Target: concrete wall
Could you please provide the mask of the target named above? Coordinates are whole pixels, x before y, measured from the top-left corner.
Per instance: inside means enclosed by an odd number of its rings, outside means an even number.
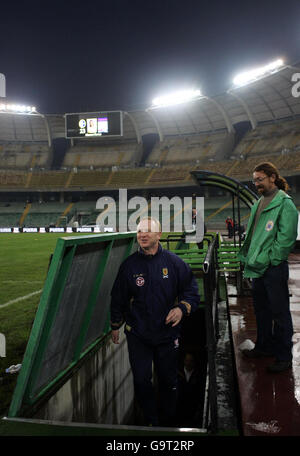
[[[130,424],[130,418],[133,414],[134,402],[133,380],[129,363],[126,339],[121,329],[120,345],[114,345],[108,337],[106,342],[93,356],[89,357],[80,368],[38,411],[33,418],[71,422],[77,422],[107,424]]]

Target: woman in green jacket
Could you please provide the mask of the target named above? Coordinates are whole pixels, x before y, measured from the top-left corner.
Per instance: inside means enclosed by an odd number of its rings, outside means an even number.
[[[262,197],[253,205],[249,219],[245,241],[239,253],[238,257],[244,265],[244,276],[252,279],[253,301],[257,326],[257,339],[254,349],[242,351],[247,358],[255,358],[265,356],[275,356],[275,363],[268,367],[268,372],[279,372],[288,369],[292,366],[292,341],[293,329],[289,303],[288,276],[288,256],[294,246],[297,236],[298,212],[290,196],[285,191],[289,188],[286,180],[280,176],[278,171],[272,163],[266,162],[255,167],[253,174],[253,181]]]

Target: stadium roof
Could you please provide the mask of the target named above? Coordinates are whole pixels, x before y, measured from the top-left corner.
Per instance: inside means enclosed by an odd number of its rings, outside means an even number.
[[[154,109],[148,109],[124,112],[124,139],[134,139],[140,142],[143,135],[151,133],[155,133],[159,135],[161,142],[166,136],[175,135],[189,135],[222,131],[232,132],[234,124],[244,121],[249,121],[253,129],[261,122],[269,122],[292,118],[300,116],[300,97],[292,96],[292,88],[295,83],[291,80],[294,73],[300,73],[300,68],[289,66],[285,66],[279,71],[241,87],[230,88],[227,92],[211,97],[204,96],[194,101],[188,103]],[[64,137],[65,126],[64,115],[32,115],[0,113],[0,141],[47,141],[50,145],[53,138]]]
[[[215,132],[221,130],[233,131],[233,124],[244,121],[249,121],[254,129],[258,123],[279,120],[287,118],[293,118],[300,115],[300,97],[293,97],[292,92],[293,83],[291,79],[294,73],[300,72],[300,68],[287,66],[279,71],[242,87],[233,88],[222,94],[210,98],[205,96],[193,102],[153,110],[149,109],[142,113],[138,111],[130,113],[130,117],[134,118],[140,135],[148,133],[158,133],[161,139],[167,135],[197,134],[207,132]]]

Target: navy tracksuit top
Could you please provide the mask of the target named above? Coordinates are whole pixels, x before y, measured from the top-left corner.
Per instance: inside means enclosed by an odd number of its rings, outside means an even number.
[[[111,329],[119,329],[125,321],[126,325],[125,331],[130,331],[137,336],[154,344],[176,339],[180,332],[180,324],[172,328],[172,323],[166,325],[165,320],[170,310],[174,307],[180,307],[184,315],[188,315],[197,309],[200,303],[200,299],[197,282],[190,268],[184,261],[174,254],[162,248],[160,244],[156,255],[145,255],[141,249],[128,257],[121,265],[111,292]]]

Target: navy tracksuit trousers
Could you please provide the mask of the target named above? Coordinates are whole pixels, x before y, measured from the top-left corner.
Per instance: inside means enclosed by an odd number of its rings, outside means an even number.
[[[252,283],[253,301],[256,318],[257,328],[257,335],[256,348],[274,354],[277,361],[288,361],[292,360],[292,345],[293,327],[290,309],[288,282],[289,275],[288,262],[284,261],[278,265],[269,267],[262,277],[258,278],[252,279]]]
[[[177,363],[178,345],[174,340],[164,343],[154,345],[141,339],[132,333],[126,332],[130,363],[133,375],[135,392],[137,400],[145,416],[146,424],[173,426],[176,414],[177,390]],[[159,409],[158,407],[155,392],[152,381],[152,361],[154,365],[157,377],[159,393]],[[161,419],[159,421],[159,410]]]

